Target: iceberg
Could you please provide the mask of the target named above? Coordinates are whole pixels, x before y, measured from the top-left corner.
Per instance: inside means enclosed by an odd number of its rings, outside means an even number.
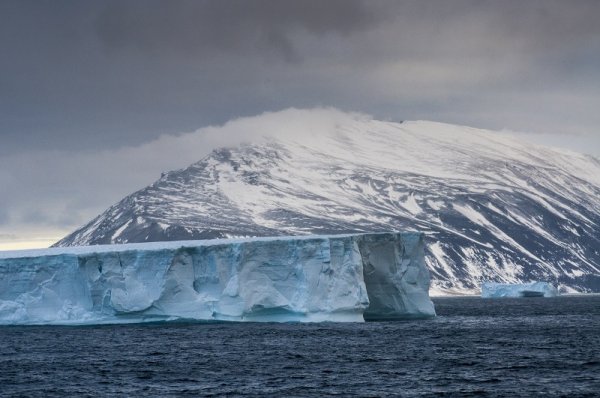
[[[322,321],[359,322],[372,319],[426,318],[435,316],[435,310],[428,293],[430,276],[424,261],[422,233],[378,233],[363,234],[142,243],[134,244],[56,248],[33,251],[0,252],[0,324],[89,324],[169,321],[176,320],[221,321],[317,322]]]
[[[536,282],[521,284],[511,284],[487,282],[482,284],[482,290],[481,297],[486,298],[498,298],[511,297],[515,298],[520,297],[555,297],[559,295],[557,288],[552,284],[545,282]]]

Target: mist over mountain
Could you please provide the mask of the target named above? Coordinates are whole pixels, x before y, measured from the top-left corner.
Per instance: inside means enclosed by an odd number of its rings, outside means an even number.
[[[532,145],[496,132],[460,126],[422,121],[395,122],[375,120],[366,115],[335,112],[335,118],[326,117],[325,110],[303,111],[294,109],[248,119],[249,126],[262,125],[280,134],[251,135],[246,143],[217,149],[187,168],[165,173],[155,183],[124,198],[84,226],[58,242],[56,246],[85,245],[252,236],[319,234],[374,231],[424,231],[427,235],[427,263],[431,270],[433,290],[469,292],[478,289],[482,281],[519,282],[542,280],[558,283],[566,291],[600,291],[600,162],[592,156]]]

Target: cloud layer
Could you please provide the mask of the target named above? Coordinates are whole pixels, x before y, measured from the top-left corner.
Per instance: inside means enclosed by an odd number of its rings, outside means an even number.
[[[441,120],[490,128],[565,134],[598,134],[600,95],[600,2],[580,0],[482,1],[478,0],[388,1],[287,1],[273,0],[241,1],[103,1],[95,2],[7,0],[0,4],[0,115],[1,153],[33,147],[86,149],[111,148],[144,142],[164,134],[190,130],[242,116],[291,107],[335,106],[342,109],[368,112],[380,118]]]

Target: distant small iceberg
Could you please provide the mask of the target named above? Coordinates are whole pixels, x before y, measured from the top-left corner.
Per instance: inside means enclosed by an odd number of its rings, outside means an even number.
[[[550,283],[546,282],[536,282],[521,284],[510,284],[502,283],[486,282],[482,284],[481,298],[508,298],[531,297],[555,297],[559,295],[558,289]]]

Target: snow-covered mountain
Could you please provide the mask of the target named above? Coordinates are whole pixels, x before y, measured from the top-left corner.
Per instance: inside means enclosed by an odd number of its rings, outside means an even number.
[[[400,123],[374,120],[364,115],[338,113],[334,122],[321,130],[318,124],[297,125],[304,111],[294,111],[290,124],[280,123],[282,132],[291,127],[295,134],[277,134],[235,147],[218,149],[188,168],[166,173],[155,183],[126,197],[83,227],[58,242],[55,246],[62,246],[228,237],[399,230],[424,231],[428,237],[427,262],[432,272],[433,289],[462,291],[477,290],[482,281],[519,282],[542,280],[560,284],[567,290],[600,291],[600,161],[590,156],[528,144],[500,133],[460,126],[420,121]]]

